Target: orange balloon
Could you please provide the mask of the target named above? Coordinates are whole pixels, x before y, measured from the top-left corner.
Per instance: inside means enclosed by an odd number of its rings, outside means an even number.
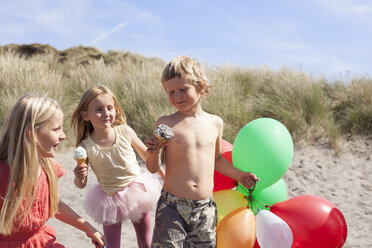
[[[220,190],[222,191],[213,192],[213,199],[217,206],[218,223],[219,222],[227,215],[235,209],[248,206],[248,201],[243,193],[239,191],[233,190]]]
[[[217,248],[251,248],[255,245],[256,236],[255,217],[253,213],[250,209],[246,207],[242,207],[234,210],[222,219],[220,223],[218,224],[216,229],[217,237]]]

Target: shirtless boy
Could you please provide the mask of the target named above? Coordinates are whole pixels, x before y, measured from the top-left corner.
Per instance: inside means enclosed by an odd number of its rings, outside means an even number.
[[[190,57],[180,56],[171,61],[164,69],[161,80],[171,103],[178,111],[170,115],[159,117],[156,125],[165,124],[173,129],[174,137],[169,141],[160,145],[157,150],[158,141],[154,135],[147,140],[147,144],[149,155],[146,162],[146,166],[150,172],[155,173],[161,168],[162,157],[164,156],[166,171],[162,193],[157,205],[152,247],[216,247],[216,235],[215,230],[217,221],[216,206],[212,199],[213,187],[213,175],[215,170],[242,183],[247,188],[251,187],[259,180],[254,174],[242,171],[234,167],[226,160],[220,156],[223,122],[221,118],[203,111],[200,100],[208,95],[210,87],[199,63]]]

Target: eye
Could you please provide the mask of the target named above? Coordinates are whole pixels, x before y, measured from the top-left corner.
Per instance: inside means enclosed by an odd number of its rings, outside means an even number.
[[[59,126],[55,128],[54,127],[53,131],[58,131],[62,129],[62,126]]]

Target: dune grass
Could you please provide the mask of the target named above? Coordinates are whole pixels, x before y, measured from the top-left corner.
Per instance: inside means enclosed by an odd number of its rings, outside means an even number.
[[[275,71],[265,67],[250,67],[246,68],[229,66],[213,67],[205,65],[205,71],[212,86],[210,97],[203,100],[203,108],[208,112],[219,115],[224,121],[224,138],[231,143],[241,128],[250,121],[262,117],[274,118],[284,124],[290,132],[295,143],[302,141],[312,142],[321,139],[329,143],[331,147],[337,148],[346,136],[357,135],[372,137],[372,79],[363,75],[343,81],[339,79],[332,81],[322,78],[315,78],[302,71],[284,67]],[[95,85],[106,85],[115,93],[126,114],[129,123],[143,140],[151,134],[158,117],[175,111],[169,102],[159,79],[166,62],[156,58],[146,58],[142,56],[122,51],[110,51],[106,53],[91,47],[75,47],[60,51],[43,44],[17,45],[0,46],[0,124],[17,99],[28,92],[42,92],[59,101],[64,109],[65,115],[64,129],[67,136],[66,147],[74,144],[74,135],[70,127],[70,118],[83,92],[89,87]]]

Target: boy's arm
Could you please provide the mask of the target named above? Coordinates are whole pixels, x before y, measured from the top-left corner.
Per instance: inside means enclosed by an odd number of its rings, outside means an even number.
[[[161,166],[161,160],[163,151],[163,147],[165,143],[160,145],[162,147],[158,147],[158,140],[153,134],[151,137],[146,140],[147,151],[146,166],[148,170],[152,173],[155,173],[162,169]]]
[[[146,140],[147,153],[146,164],[147,169],[152,173],[154,173],[158,172],[160,176],[164,179],[165,174],[161,166],[162,159],[164,152],[164,147],[166,146],[167,142],[166,140],[160,143],[160,145],[159,146],[159,141],[154,134]],[[164,117],[160,117],[156,123],[155,127],[159,126],[160,124],[164,123]]]
[[[215,166],[215,168],[218,172],[235,180],[241,183],[244,187],[248,189],[255,185],[259,180],[255,174],[248,172],[244,172],[231,165],[228,161],[220,156],[216,159]]]
[[[223,121],[219,117],[218,121],[219,133],[218,137],[216,141],[215,154],[216,159],[215,162],[215,170],[216,170],[220,173],[233,179],[239,182],[245,187],[248,189],[255,185],[255,183],[260,180],[252,173],[248,172],[244,172],[238,169],[228,162],[226,159],[222,158],[221,153],[221,142],[223,131]]]
[[[103,247],[105,243],[103,235],[97,230],[89,223],[81,217],[72,209],[67,205],[61,201],[59,202],[59,206],[58,213],[54,216],[61,221],[66,223],[86,233],[86,235],[92,239],[92,243],[97,247]]]

